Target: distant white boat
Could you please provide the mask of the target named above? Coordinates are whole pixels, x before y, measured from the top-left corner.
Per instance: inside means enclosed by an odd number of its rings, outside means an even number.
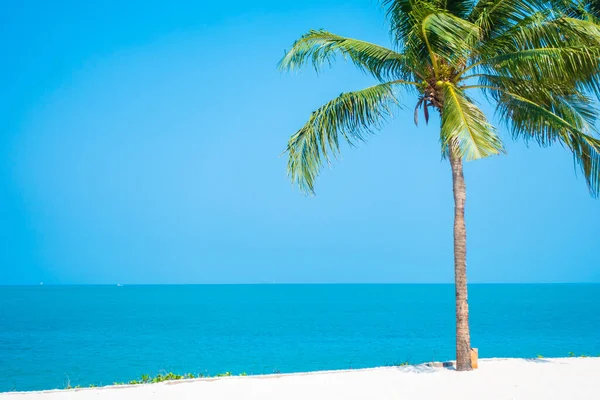
[[[121,284],[117,284],[118,287],[124,286]]]

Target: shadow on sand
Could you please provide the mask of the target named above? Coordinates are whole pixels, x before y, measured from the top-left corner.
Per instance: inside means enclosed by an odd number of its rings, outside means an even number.
[[[434,365],[426,363],[426,364],[415,365],[401,366],[396,367],[399,371],[409,373],[433,373],[441,370],[439,369],[455,370],[455,365],[451,362],[446,362],[442,363],[435,363]]]
[[[549,363],[552,361],[547,359],[541,358],[528,358],[523,360],[534,363]]]

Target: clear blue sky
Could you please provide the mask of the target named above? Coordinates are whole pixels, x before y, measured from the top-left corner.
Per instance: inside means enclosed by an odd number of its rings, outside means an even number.
[[[310,70],[291,76],[278,73],[276,63],[295,38],[315,27],[384,44],[389,42],[381,10],[370,0],[242,1],[221,2],[136,0],[95,2],[10,0],[3,2],[0,24],[2,91],[0,105],[0,284],[78,283],[403,282],[452,282],[452,197],[449,165],[441,161],[435,126],[415,128],[411,115],[414,99],[405,98],[409,110],[399,113],[395,121],[359,149],[345,149],[342,159],[319,178],[316,198],[305,197],[285,178],[285,157],[279,157],[290,135],[301,126],[312,110],[341,92],[368,86],[372,81],[343,62],[318,77]],[[539,149],[510,141],[505,134],[509,155],[467,164],[468,273],[472,282],[600,282],[600,267],[597,254],[600,201],[590,198],[582,176],[575,175],[572,159],[563,148]]]

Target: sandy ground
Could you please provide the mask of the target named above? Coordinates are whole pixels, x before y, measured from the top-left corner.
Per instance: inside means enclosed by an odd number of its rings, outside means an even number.
[[[371,399],[375,400],[424,399],[456,400],[535,399],[600,399],[600,358],[570,358],[566,359],[496,359],[480,360],[480,368],[474,372],[460,373],[449,369],[420,366],[394,367],[328,372],[193,380],[146,385],[111,387],[92,389],[60,390],[39,392],[7,393],[0,394],[0,400],[90,400],[103,399],[120,400],[173,399],[232,400],[236,399],[251,400],[281,399],[290,400],[312,400],[321,399],[334,400]]]

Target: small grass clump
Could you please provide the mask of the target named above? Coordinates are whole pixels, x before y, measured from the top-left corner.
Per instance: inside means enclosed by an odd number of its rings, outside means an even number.
[[[182,380],[217,377],[228,377],[235,376],[232,372],[228,372],[217,374],[213,376],[207,375],[200,373],[196,375],[192,373],[187,373],[182,375],[171,372],[166,373],[160,373],[155,376],[151,376],[146,374],[141,376],[139,379],[135,379],[128,382],[114,382],[113,386],[131,385],[150,384],[158,383],[167,381]],[[81,388],[81,385],[73,386],[68,382],[64,389],[74,389]],[[247,372],[242,372],[237,376],[248,376]],[[92,388],[99,387],[95,384],[90,384],[89,387]]]
[[[66,389],[78,389],[82,387],[81,385],[71,386],[69,382],[66,387]]]
[[[389,362],[384,364],[385,367],[395,367],[408,366],[412,364],[408,361],[397,361],[395,362],[389,363]]]
[[[583,358],[594,357],[588,354],[585,354],[585,353],[578,356],[573,352],[569,352],[568,355],[570,357],[576,357]],[[600,357],[600,355],[597,356]]]

